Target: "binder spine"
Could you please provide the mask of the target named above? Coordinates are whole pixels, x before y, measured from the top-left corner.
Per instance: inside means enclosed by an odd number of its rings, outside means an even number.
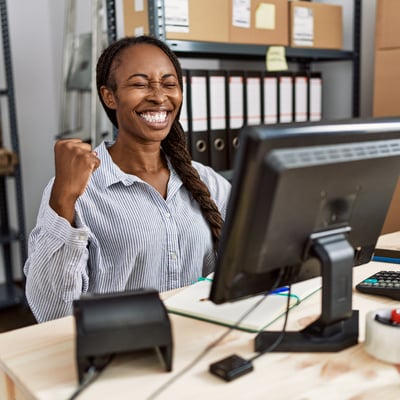
[[[322,117],[322,76],[320,72],[282,72],[248,71],[204,70],[183,70],[184,86],[183,90],[184,100],[181,111],[180,120],[182,126],[188,137],[188,147],[193,159],[211,167],[218,171],[232,169],[239,144],[239,135],[241,128],[245,125],[269,124],[314,121],[319,121]]]
[[[210,157],[210,164],[216,171],[220,171],[228,169],[228,148],[227,125],[227,98],[226,94],[227,90],[227,80],[226,71],[220,70],[216,70],[212,71],[208,71],[207,78],[207,92],[208,122]]]
[[[245,123],[245,109],[244,86],[244,71],[229,71],[228,74],[228,137],[229,159],[229,168],[233,168],[236,153],[239,146],[239,132]]]
[[[279,110],[279,123],[288,123],[293,122],[293,76],[291,72],[279,73],[279,104],[278,102]]]
[[[322,118],[322,74],[319,72],[310,72],[309,75],[309,121],[320,121]]]
[[[309,81],[307,73],[298,72],[294,74],[294,97],[293,95],[294,103],[294,118],[295,122],[304,122],[309,120],[309,111],[308,107],[309,103],[308,99],[309,95]]]
[[[262,123],[261,92],[261,79],[262,75],[260,71],[245,71],[245,84],[244,88],[245,106],[245,125],[258,125]]]
[[[208,124],[207,93],[207,72],[204,70],[188,70],[187,78],[188,106],[188,128],[190,147],[190,152],[193,160],[209,165],[210,161],[209,152]]]
[[[278,79],[278,75],[273,72],[264,72],[263,75],[262,93],[263,115],[263,124],[273,124],[278,123],[279,101]]]
[[[183,98],[180,115],[179,121],[181,125],[183,130],[186,134],[186,139],[187,147],[189,151],[189,153],[191,148],[190,143],[189,130],[188,111],[188,107],[189,99],[188,92],[187,77],[188,71],[185,69],[183,69],[182,72],[183,88],[182,92]]]

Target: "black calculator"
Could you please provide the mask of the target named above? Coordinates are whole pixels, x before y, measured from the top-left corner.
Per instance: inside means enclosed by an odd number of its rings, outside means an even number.
[[[363,293],[375,295],[388,297],[396,300],[400,300],[400,271],[388,271],[382,270],[369,277],[356,285],[356,290]]]

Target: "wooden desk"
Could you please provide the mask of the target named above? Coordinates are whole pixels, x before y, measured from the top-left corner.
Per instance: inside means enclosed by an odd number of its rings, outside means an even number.
[[[253,355],[253,340],[255,335],[239,331],[233,331],[203,359],[166,389],[157,399],[197,399],[202,400],[225,399],[267,399],[271,400],[330,399],[384,400],[400,399],[400,367],[378,361],[365,352],[362,343],[338,353],[269,353],[254,361],[254,371],[228,384],[208,373],[209,364],[234,353],[246,358]],[[74,392],[77,382],[74,348],[75,344],[73,316],[8,332],[0,335],[0,367],[3,375],[0,398],[8,400],[38,399],[43,400],[65,400]],[[171,315],[175,347],[172,373],[166,373],[162,363],[153,352],[143,352],[117,357],[103,372],[98,379],[78,396],[79,400],[147,399],[156,389],[186,368],[205,347],[226,331],[224,327],[178,316]],[[353,307],[360,310],[360,342],[364,337],[365,314],[370,310],[400,306],[398,301],[354,293]],[[318,316],[320,296],[316,294],[291,311],[289,321],[289,329],[300,329]],[[400,265],[371,262],[367,266],[354,268],[354,283],[381,269],[398,269]],[[280,329],[282,321],[277,321],[271,328]]]

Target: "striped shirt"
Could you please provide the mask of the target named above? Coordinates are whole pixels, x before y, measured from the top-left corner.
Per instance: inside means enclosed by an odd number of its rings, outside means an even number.
[[[164,291],[188,285],[212,271],[215,263],[215,257],[210,228],[203,216],[198,204],[192,197],[167,159],[170,174],[166,200],[154,188],[137,177],[123,172],[113,162],[106,148],[111,144],[103,142],[96,150],[101,163],[92,175],[85,191],[75,203],[75,228],[65,219],[57,215],[49,205],[49,199],[54,177],[44,190],[35,228],[30,233],[28,245],[28,258],[24,267],[26,278],[26,297],[33,313],[39,322],[57,318],[72,314],[72,302],[84,293],[100,293],[149,288]],[[230,183],[209,167],[193,161],[193,165],[206,184],[224,219],[230,191]]]

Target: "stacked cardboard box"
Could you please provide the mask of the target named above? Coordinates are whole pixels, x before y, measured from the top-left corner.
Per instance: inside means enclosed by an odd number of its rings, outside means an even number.
[[[373,110],[374,117],[391,116],[400,116],[400,26],[399,22],[400,10],[400,0],[377,0],[376,9],[375,51],[374,87]]]
[[[292,47],[307,47],[329,49],[342,49],[343,45],[342,28],[342,7],[338,5],[334,5],[321,3],[315,3],[308,1],[289,1],[289,15],[290,21],[289,26],[290,36],[289,45]]]
[[[306,1],[270,0],[249,0],[245,2],[238,2],[234,0],[204,0],[200,1],[188,0],[177,1],[171,0],[164,0],[164,9],[167,40],[187,40],[213,42],[288,46],[342,49],[342,7],[328,4],[314,3]],[[147,1],[124,0],[124,31],[126,36],[145,34],[149,33]],[[308,36],[306,41],[298,40],[304,35]]]
[[[375,49],[374,88],[373,109],[373,117],[379,117],[400,116],[400,26],[399,22],[400,8],[400,0],[377,0],[376,8]],[[382,231],[383,234],[398,231],[400,230],[400,180],[399,180],[391,202]]]

